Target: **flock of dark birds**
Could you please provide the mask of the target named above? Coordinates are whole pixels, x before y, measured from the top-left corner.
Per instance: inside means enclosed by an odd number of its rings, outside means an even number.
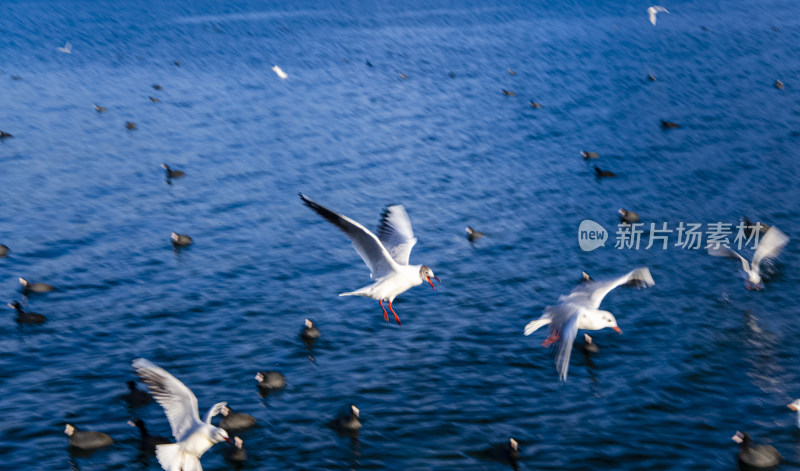
[[[134,417],[127,424],[138,429],[143,452],[157,455],[160,464],[168,471],[201,471],[199,458],[210,447],[223,440],[230,444],[224,451],[226,459],[238,467],[248,459],[243,440],[239,436],[259,423],[251,414],[236,411],[224,402],[217,403],[209,411],[205,422],[200,422],[196,396],[186,386],[168,372],[144,359],[133,361],[133,368],[149,388],[149,392],[138,388],[134,380],[127,381],[128,392],[122,397],[131,409],[145,407],[155,399],[164,409],[175,439],[150,434],[142,418]],[[301,194],[304,203],[347,235],[370,270],[374,283],[353,292],[339,294],[362,296],[378,300],[385,319],[390,320],[383,302],[388,300],[388,307],[399,325],[401,321],[392,307],[394,297],[412,287],[427,281],[435,289],[431,278],[438,279],[426,265],[409,265],[408,260],[411,249],[416,241],[403,206],[391,206],[384,212],[377,236],[356,221],[330,210]],[[757,468],[770,468],[779,465],[781,457],[775,448],[767,445],[756,445],[747,433],[738,432],[732,437],[740,446],[738,459],[743,466]],[[91,451],[112,445],[115,441],[105,433],[81,429],[69,422],[64,429],[73,450]],[[602,292],[594,307],[596,312],[602,296],[616,286],[652,286],[649,270],[645,268],[635,270],[619,280],[600,283],[583,271],[581,284]],[[544,325],[551,324],[551,332],[544,345],[561,342],[569,320],[559,319],[558,308],[583,309],[565,302],[526,326],[526,335]],[[478,454],[509,464],[516,470],[520,453],[518,441],[512,438],[483,450]],[[326,424],[341,435],[356,435],[362,427],[359,408],[351,403],[345,412]],[[264,396],[287,385],[284,375],[277,371],[258,371],[255,376],[258,391]],[[15,321],[20,324],[42,324],[48,319],[42,314],[26,311],[18,300],[7,304],[16,311]],[[56,287],[42,282],[32,282],[20,277],[21,291],[26,298],[52,292]],[[322,334],[310,319],[306,319],[298,337],[310,347]],[[189,235],[174,232],[169,236],[176,251],[189,246],[194,242]],[[618,212],[621,224],[635,224],[641,220],[636,212],[620,208]],[[185,172],[162,163],[167,183],[186,176]],[[465,235],[472,244],[485,237],[484,233],[468,226]],[[588,334],[584,334],[583,350],[592,354],[600,350]],[[618,328],[615,322],[600,326],[591,326],[578,320],[572,328],[595,330],[605,327]],[[616,173],[593,166],[596,178],[616,178]],[[582,288],[577,288],[567,297],[584,296],[595,298],[595,293]],[[597,152],[584,150],[579,153],[586,162],[601,158]],[[679,129],[680,124],[662,119],[659,124],[663,130]],[[800,398],[788,407],[798,411],[798,427],[800,427]],[[11,250],[0,243],[0,257],[6,257]],[[126,121],[123,126],[132,131],[138,129],[134,122]],[[0,141],[14,137],[8,132],[0,131]],[[517,96],[513,90],[501,89],[502,94],[509,97]],[[566,380],[566,363],[559,365],[562,379]],[[570,353],[561,346],[559,355],[565,355],[568,364]],[[99,113],[106,112],[108,108],[95,104],[94,109]],[[531,100],[529,105],[539,110],[544,105]],[[784,84],[777,79],[773,87],[783,90]],[[218,414],[221,418],[216,426],[210,422]],[[746,260],[743,259],[745,271],[752,275]],[[157,97],[147,96],[152,103],[161,102]],[[745,219],[747,228],[758,226]],[[650,73],[646,80],[655,81],[656,77]],[[161,85],[153,84],[153,90],[162,90]],[[754,259],[755,271],[758,277],[758,264]],[[651,21],[655,25],[655,14],[651,12]],[[408,79],[405,74],[399,73],[401,79]],[[517,73],[509,69],[508,73],[513,76]]]

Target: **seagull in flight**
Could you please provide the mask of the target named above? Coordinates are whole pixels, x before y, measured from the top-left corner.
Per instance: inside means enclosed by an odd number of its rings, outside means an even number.
[[[605,296],[616,287],[624,285],[633,285],[639,287],[649,287],[655,284],[648,267],[636,269],[619,278],[606,281],[585,281],[572,290],[568,295],[563,295],[559,297],[560,304],[553,306],[547,306],[544,313],[540,318],[529,323],[525,326],[524,333],[527,337],[541,327],[550,324],[550,334],[542,345],[547,347],[558,341],[556,361],[556,366],[562,381],[566,381],[569,362],[573,345],[578,329],[591,330],[600,330],[607,327],[611,328],[619,334],[623,334],[613,314],[607,311],[598,309]]]
[[[72,50],[72,46],[70,42],[67,41],[64,46],[65,47],[58,47],[57,49],[61,52],[68,54],[71,54]]]
[[[286,79],[289,77],[288,76],[277,64],[270,69],[272,70],[282,79]]]
[[[442,283],[427,265],[409,265],[410,253],[417,240],[414,236],[410,220],[405,209],[401,204],[387,207],[382,216],[377,236],[357,222],[343,215],[338,214],[322,206],[300,192],[300,197],[308,206],[345,233],[352,242],[355,249],[371,271],[371,277],[376,282],[352,292],[342,293],[338,296],[361,296],[378,300],[383,312],[385,321],[389,320],[387,312],[382,303],[386,300],[396,322],[401,325],[400,319],[392,308],[392,301],[401,293],[426,281],[435,289],[431,277]]]
[[[788,242],[790,238],[776,227],[772,226],[767,231],[758,243],[750,263],[743,257],[732,249],[722,246],[715,248],[709,247],[708,250],[709,255],[737,258],[741,261],[743,269],[747,278],[745,284],[748,290],[759,290],[763,288],[763,283],[760,274],[760,264],[763,259],[776,257]]]
[[[163,469],[169,471],[203,471],[199,458],[213,445],[224,440],[230,442],[227,432],[211,424],[211,419],[221,412],[227,402],[220,402],[211,407],[204,422],[200,420],[197,399],[190,389],[165,370],[143,358],[132,361],[132,366],[148,386],[151,394],[164,409],[177,443],[156,445],[156,456]]]
[[[656,25],[656,17],[657,13],[662,12],[670,13],[669,12],[669,11],[663,7],[658,5],[654,5],[649,7],[648,7],[647,11],[649,15],[650,22],[654,25]]]

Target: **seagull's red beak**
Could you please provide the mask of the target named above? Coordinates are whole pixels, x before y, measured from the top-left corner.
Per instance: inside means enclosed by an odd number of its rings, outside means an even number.
[[[229,443],[232,443],[230,439],[231,438],[226,438],[228,437],[224,438],[225,441]]]
[[[435,287],[432,282],[430,277],[428,275],[427,280],[434,290],[435,290]],[[438,277],[434,276],[434,280],[435,278],[440,284],[441,282],[441,281]]]
[[[798,409],[794,404],[788,404],[787,407],[792,410],[795,411],[799,410]]]
[[[612,329],[619,334],[622,335],[623,332],[622,331],[618,326],[616,326],[612,327]]]

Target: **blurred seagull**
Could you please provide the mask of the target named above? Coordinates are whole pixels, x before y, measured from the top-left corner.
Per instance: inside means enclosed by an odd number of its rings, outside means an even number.
[[[211,424],[211,419],[226,406],[225,402],[216,403],[208,412],[204,423],[199,418],[198,403],[196,397],[189,388],[165,370],[140,357],[132,362],[132,366],[148,385],[152,395],[165,410],[176,443],[156,445],[156,456],[162,468],[168,471],[202,471],[199,458],[213,445],[224,440],[230,442],[227,432]]]
[[[614,315],[610,312],[598,309],[605,296],[616,287],[633,282],[640,287],[649,287],[655,284],[648,267],[636,269],[617,279],[606,281],[587,281],[579,285],[568,294],[559,297],[560,304],[546,307],[545,312],[540,318],[529,323],[525,326],[524,335],[529,335],[541,327],[550,324],[550,336],[543,342],[543,346],[549,346],[558,341],[556,365],[562,381],[566,381],[568,368],[572,347],[576,337],[578,329],[591,330],[599,330],[609,327],[622,335],[622,331],[618,326]]]
[[[743,269],[747,277],[745,284],[748,290],[759,290],[763,288],[762,279],[760,275],[760,264],[763,259],[776,257],[788,242],[790,238],[776,227],[772,226],[767,231],[761,239],[757,246],[752,259],[749,265],[746,259],[733,250],[722,246],[715,248],[708,247],[708,253],[713,256],[720,256],[733,258],[737,258],[741,261]]]
[[[72,46],[70,42],[67,41],[64,46],[65,47],[57,47],[58,51],[68,54],[71,54],[72,50]]]
[[[655,5],[648,7],[647,11],[649,16],[650,22],[654,25],[656,25],[656,19],[657,13],[662,12],[670,13],[664,7],[656,5]]]
[[[796,424],[799,429],[800,427],[800,399],[798,399],[787,405],[788,408],[792,410],[797,412],[797,420]]]
[[[270,69],[272,70],[282,79],[286,79],[289,77],[288,76],[277,64]]]
[[[387,207],[382,216],[377,236],[357,222],[343,215],[338,214],[322,206],[300,193],[301,199],[312,209],[344,232],[351,240],[356,250],[369,268],[375,282],[352,292],[342,293],[338,296],[363,296],[378,300],[383,312],[385,320],[389,320],[387,312],[382,303],[383,299],[387,301],[397,323],[401,325],[399,318],[392,308],[392,303],[395,297],[409,289],[426,281],[435,289],[431,277],[441,282],[429,267],[424,265],[409,265],[410,253],[417,240],[414,236],[410,220],[405,209],[401,204]]]

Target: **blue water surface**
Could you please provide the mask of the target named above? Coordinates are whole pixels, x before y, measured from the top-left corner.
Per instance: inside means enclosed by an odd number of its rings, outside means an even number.
[[[0,323],[0,460],[3,469],[158,470],[155,457],[139,454],[138,432],[125,423],[135,414],[144,418],[153,434],[170,435],[165,415],[157,404],[131,411],[122,400],[134,357],[145,357],[169,370],[196,392],[202,411],[221,400],[258,418],[259,427],[242,434],[249,457],[244,469],[507,470],[475,452],[513,436],[521,443],[521,470],[736,469],[736,446],[729,438],[740,429],[780,449],[785,469],[800,468],[800,433],[786,404],[800,395],[799,229],[800,173],[800,4],[793,0],[668,2],[655,27],[647,20],[647,2],[607,1],[505,2],[284,2],[11,0],[4,3],[0,22],[0,129],[15,135],[0,142],[0,241],[12,250],[0,263],[0,301],[20,300],[49,318],[43,326],[17,326],[10,308]],[[404,325],[385,322],[376,301],[336,296],[369,283],[368,271],[342,233],[301,204],[300,192],[374,229],[385,204],[404,203],[419,241],[410,261],[430,265],[443,282],[435,292],[426,284],[402,294],[393,304]],[[737,262],[678,247],[622,250],[613,247],[618,207],[636,210],[648,224],[736,222],[742,215],[779,226],[791,239],[761,292],[745,291]],[[616,315],[624,335],[606,329],[593,335],[601,350],[590,357],[574,351],[567,383],[560,383],[542,332],[524,338],[522,327],[574,287],[583,269],[598,279],[618,276],[638,266],[649,266],[657,285],[648,290],[616,289],[602,305]],[[63,430],[66,422],[113,435],[115,445],[87,456],[71,454]],[[356,440],[338,436],[324,424],[352,403],[360,407],[364,426]],[[578,248],[577,227],[588,218],[611,230],[612,242],[590,253]],[[286,390],[261,398],[252,376],[264,369],[278,369],[288,377]],[[309,351],[297,337],[305,317],[315,320],[324,337]],[[18,276],[54,284],[57,292],[23,298]],[[227,470],[219,444],[201,459],[205,470]],[[174,252],[168,237],[173,230],[193,236],[194,246]],[[166,183],[161,161],[186,171],[187,177]],[[463,235],[467,224],[487,235],[472,246]],[[617,179],[595,179],[593,165],[618,173]],[[580,150],[599,152],[601,159],[584,163]],[[282,81],[270,68],[277,63],[290,77]],[[683,125],[664,132],[661,119]],[[72,54],[56,50],[69,40]]]

